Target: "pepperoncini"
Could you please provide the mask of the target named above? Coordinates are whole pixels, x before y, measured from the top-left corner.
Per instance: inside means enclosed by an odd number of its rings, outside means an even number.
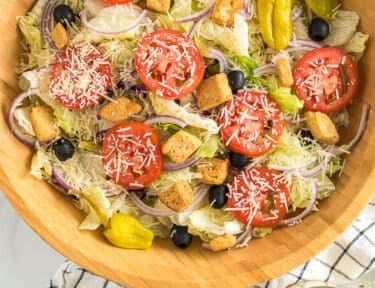
[[[306,0],[306,3],[309,8],[319,17],[326,19],[328,19],[332,17],[340,2],[340,0]]]
[[[260,29],[264,42],[271,48],[276,50],[280,50],[285,49],[288,45],[292,37],[292,0],[258,0],[257,4],[258,10],[258,14]]]
[[[121,213],[115,213],[111,217],[107,227],[105,228],[103,233],[107,240],[114,245],[122,248],[135,249],[147,249],[151,247],[154,236],[152,232],[141,225],[136,219],[131,216],[127,214]]]

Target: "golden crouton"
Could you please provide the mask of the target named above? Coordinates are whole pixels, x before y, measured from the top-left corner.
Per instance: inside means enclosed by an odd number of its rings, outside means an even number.
[[[136,114],[140,112],[142,109],[141,105],[125,97],[118,97],[115,102],[109,102],[99,109],[98,114],[100,117],[109,121],[117,123],[123,121],[127,119],[131,116]]]
[[[211,109],[232,99],[233,96],[226,73],[219,73],[207,79],[203,80],[197,90],[197,95],[198,105],[199,109],[203,111]]]
[[[219,251],[231,248],[232,247],[236,244],[236,239],[234,235],[230,234],[226,234],[222,236],[220,236],[210,241],[209,244],[212,250],[216,252]]]
[[[146,7],[149,9],[156,11],[160,13],[167,14],[167,13],[169,10],[171,2],[170,0],[147,0],[146,3]]]
[[[304,115],[306,119],[306,124],[309,129],[316,140],[328,144],[336,144],[339,140],[339,135],[335,126],[335,125],[329,117],[328,115],[320,112],[314,112],[308,111]]]
[[[179,163],[184,161],[188,159],[201,145],[202,141],[194,135],[186,132],[181,130],[169,137],[162,147],[163,154],[167,155],[174,162]]]
[[[285,87],[291,87],[293,84],[293,78],[291,66],[287,58],[278,58],[276,62],[276,66],[279,76],[279,78],[280,86]]]
[[[57,49],[61,49],[65,47],[67,45],[68,41],[68,35],[66,30],[63,25],[59,22],[58,22],[52,31],[50,35]]]
[[[190,185],[187,181],[184,180],[177,182],[171,186],[166,190],[159,193],[159,198],[161,202],[171,209],[178,212],[183,210],[189,206],[192,202],[194,197],[194,193]]]
[[[217,0],[213,8],[211,16],[211,20],[215,23],[221,25],[230,26],[228,27],[233,27],[234,23],[234,16],[235,14],[240,12],[243,6],[243,0]]]
[[[48,141],[52,140],[61,134],[61,132],[55,121],[52,110],[46,106],[38,106],[31,109],[30,116],[31,124],[35,133],[36,137],[39,141]]]
[[[225,180],[228,174],[228,162],[225,160],[217,158],[204,158],[196,165],[197,172],[202,174],[201,182],[208,184],[212,184],[217,185],[222,184]]]

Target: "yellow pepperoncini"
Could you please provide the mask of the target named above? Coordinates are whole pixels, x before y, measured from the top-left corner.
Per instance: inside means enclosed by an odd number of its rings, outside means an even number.
[[[258,0],[257,4],[258,14],[260,29],[264,42],[271,48],[276,50],[280,50],[285,49],[288,45],[292,37],[292,0]]]
[[[153,232],[147,229],[140,224],[136,219],[131,216],[127,214],[121,213],[114,213],[110,219],[107,227],[105,228],[103,233],[107,240],[114,245],[122,248],[135,249],[147,249],[151,247],[154,235],[153,236]]]
[[[340,0],[306,0],[307,5],[317,16],[322,18],[327,19],[331,18],[338,7],[340,3]]]

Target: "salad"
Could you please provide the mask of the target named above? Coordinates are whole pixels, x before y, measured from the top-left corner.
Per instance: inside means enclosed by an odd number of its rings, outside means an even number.
[[[38,0],[27,14],[18,18],[24,50],[18,65],[20,94],[9,109],[8,124],[15,136],[34,149],[30,164],[30,175],[45,180],[70,197],[86,215],[79,229],[99,230],[111,244],[124,248],[146,249],[151,247],[154,237],[168,238],[176,247],[184,249],[190,246],[193,237],[200,237],[203,247],[216,251],[245,247],[254,238],[264,237],[281,227],[299,224],[307,214],[318,212],[319,201],[335,192],[334,180],[343,172],[345,157],[359,140],[365,129],[369,107],[364,105],[359,128],[350,142],[340,141],[340,131],[348,125],[350,117],[347,107],[356,96],[360,80],[357,67],[369,36],[358,31],[359,17],[356,12],[343,10],[339,0],[234,0],[164,0],[160,1],[92,0]]]

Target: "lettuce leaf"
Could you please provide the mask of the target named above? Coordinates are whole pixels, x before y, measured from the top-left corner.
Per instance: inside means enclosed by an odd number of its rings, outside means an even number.
[[[31,160],[30,175],[38,179],[50,179],[52,174],[52,169],[51,160],[49,155],[44,149],[40,148],[39,148],[34,155],[33,155]]]

